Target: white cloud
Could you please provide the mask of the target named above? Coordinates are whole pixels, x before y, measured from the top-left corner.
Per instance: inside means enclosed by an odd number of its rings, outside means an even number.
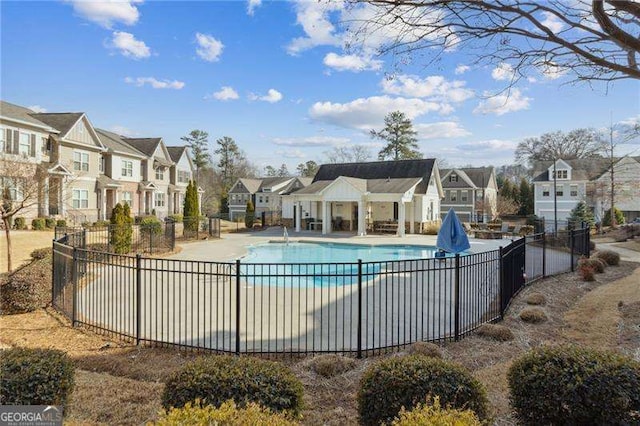
[[[517,143],[512,141],[495,139],[480,141],[476,141],[463,144],[457,146],[461,151],[474,152],[499,152],[511,150],[512,152],[517,147]]]
[[[256,9],[261,6],[262,2],[262,0],[248,0],[247,7],[247,14],[251,16],[253,16]]]
[[[455,74],[458,75],[464,74],[466,72],[470,70],[470,67],[466,65],[458,65],[455,69]]]
[[[307,147],[322,147],[342,145],[346,144],[350,142],[349,138],[325,136],[310,136],[312,137],[290,138],[275,138],[271,141],[276,145],[284,146]]]
[[[493,69],[491,74],[492,78],[499,81],[508,80],[512,80],[515,75],[515,71],[511,65],[503,62]]]
[[[282,157],[290,159],[302,159],[307,157],[307,154],[298,149],[292,149],[294,150],[288,149],[290,150],[278,150],[277,149],[276,154]]]
[[[202,59],[208,62],[214,62],[218,61],[224,47],[223,43],[210,35],[200,33],[196,33],[196,40],[198,47],[196,50],[197,55]]]
[[[274,89],[269,89],[266,95],[262,96],[252,93],[249,94],[249,99],[253,101],[263,101],[271,103],[276,103],[283,99],[283,95],[278,91]]]
[[[567,73],[568,69],[564,67],[559,66],[552,62],[548,62],[538,66],[542,75],[543,75],[545,79],[551,80],[555,80],[561,77]]]
[[[47,109],[39,105],[34,105],[26,107],[36,113],[46,113],[47,111]]]
[[[398,110],[403,112],[411,120],[432,111],[438,111],[443,107],[439,104],[416,98],[408,98],[384,96],[375,96],[367,98],[360,98],[347,103],[317,102],[310,107],[309,114],[312,119],[347,128],[366,130],[379,127],[384,123],[384,118],[388,113]]]
[[[542,15],[546,18],[540,23],[545,26],[555,33],[559,33],[564,27],[563,22],[554,14],[550,12],[544,11],[543,10]]]
[[[239,95],[232,87],[228,86],[223,86],[219,91],[215,92],[210,96],[204,97],[207,99],[211,97],[221,101],[234,100],[239,99]]]
[[[484,92],[484,96],[489,98],[488,99],[481,101],[473,111],[476,114],[494,114],[500,116],[504,114],[521,110],[528,109],[532,98],[527,97],[522,95],[519,89],[512,89],[510,94],[490,96],[492,95],[488,92]]]
[[[118,49],[123,56],[135,59],[148,58],[151,54],[151,50],[143,41],[137,40],[133,34],[119,31],[114,31],[110,46],[111,48]]]
[[[126,77],[124,82],[140,87],[148,85],[155,89],[173,89],[178,90],[182,89],[185,85],[185,83],[177,80],[166,80],[168,79],[159,80],[153,77],[140,77],[134,78],[130,77]]]
[[[106,0],[98,1],[76,0],[68,0],[76,13],[88,20],[110,29],[115,23],[119,23],[127,25],[133,25],[137,23],[140,15],[138,10],[135,4],[141,4],[142,0]]]
[[[442,76],[430,76],[423,79],[416,76],[408,75],[399,75],[392,79],[385,79],[381,81],[382,88],[384,93],[398,95],[426,98],[433,101],[443,103],[441,111],[442,114],[453,112],[453,107],[444,104],[453,103],[461,103],[473,97],[475,92],[464,87],[466,82],[458,80],[452,81],[448,81]]]
[[[418,138],[421,140],[435,139],[464,137],[472,134],[462,127],[459,122],[449,121],[444,122],[440,122],[424,124],[415,124],[414,127],[418,133]]]
[[[325,65],[338,71],[349,71],[358,72],[368,70],[378,70],[382,67],[383,61],[370,58],[372,57],[367,57],[355,55],[341,55],[331,52],[325,56],[323,61]]]
[[[113,132],[119,135],[124,136],[132,137],[137,135],[137,132],[134,131],[126,127],[118,125],[114,125],[109,129]]]
[[[296,55],[304,51],[314,47],[323,45],[338,46],[342,44],[340,36],[334,34],[336,27],[331,23],[329,14],[336,11],[342,10],[344,6],[341,1],[324,2],[300,0],[295,4],[296,12],[296,23],[302,26],[305,36],[296,38],[291,41],[287,47],[287,52],[292,55]]]

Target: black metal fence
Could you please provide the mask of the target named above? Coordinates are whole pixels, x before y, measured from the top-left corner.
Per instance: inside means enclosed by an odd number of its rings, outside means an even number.
[[[55,227],[55,240],[59,241],[62,237],[67,236],[72,246],[94,251],[123,254],[136,253],[156,254],[175,250],[176,241],[198,240],[205,238],[220,238],[220,219],[212,218],[185,218],[180,223],[169,219],[162,222],[118,225],[114,224],[84,227]]]
[[[92,251],[77,234],[67,234],[54,241],[53,305],[71,319],[74,325],[82,325],[131,342],[159,346],[173,346],[240,354],[342,353],[363,356],[405,346],[417,341],[458,340],[482,324],[500,319],[514,296],[527,284],[542,277],[572,270],[581,255],[589,255],[589,230],[569,230],[564,241],[551,241],[546,234],[537,234],[514,241],[499,250],[441,259],[345,263],[294,263],[284,264],[192,261],[152,258]]]

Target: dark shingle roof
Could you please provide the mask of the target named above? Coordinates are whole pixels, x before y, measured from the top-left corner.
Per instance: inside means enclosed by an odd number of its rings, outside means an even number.
[[[161,140],[158,136],[157,138],[123,138],[125,142],[131,145],[135,148],[143,153],[148,156],[152,156]]]
[[[31,115],[38,120],[43,122],[60,131],[60,135],[63,136],[67,134],[68,132],[77,122],[84,114],[82,113],[35,113]]]
[[[367,181],[367,191],[371,193],[402,194],[406,192],[416,185],[421,182],[422,178],[402,178],[398,179],[372,179]]]
[[[123,137],[112,132],[107,131],[103,129],[95,129],[99,137],[101,142],[111,151],[117,151],[117,152],[130,154],[138,156],[144,156],[144,154],[129,144],[124,141]]]
[[[494,167],[490,166],[488,167],[466,168],[443,169],[439,171],[442,178],[442,185],[446,188],[465,188],[469,187],[462,177],[463,176],[467,177],[477,188],[486,188],[489,184],[491,180],[491,177],[494,171]],[[461,175],[457,182],[450,182],[448,178],[444,178],[451,171],[456,171]]]
[[[561,160],[565,162],[572,168],[571,176],[571,180],[584,180],[586,181],[598,178],[600,176],[610,167],[611,160],[607,158],[582,158],[584,159]],[[547,170],[553,165],[553,161],[536,162],[534,165],[533,182],[539,182],[550,181],[552,179]]]
[[[321,165],[313,181],[333,180],[340,176],[344,176],[365,179],[407,178],[421,177],[427,180],[430,178],[435,160],[433,159],[418,159],[414,160],[385,161],[353,163],[327,164]]]
[[[4,101],[0,101],[0,115],[6,118],[28,123],[38,127],[51,128],[50,125],[33,117],[35,112],[27,108],[23,107]]]
[[[272,187],[283,183],[293,179],[290,177],[268,177],[266,178],[261,178],[261,183],[259,187],[258,191],[262,191],[266,188],[272,188]]]
[[[180,159],[186,149],[186,146],[168,146],[166,147],[172,160],[173,161],[177,163]]]

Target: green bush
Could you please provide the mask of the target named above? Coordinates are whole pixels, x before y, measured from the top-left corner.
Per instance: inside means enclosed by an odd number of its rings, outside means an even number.
[[[118,202],[112,210],[109,232],[109,240],[113,252],[119,254],[126,254],[131,251],[133,230],[130,216],[126,212],[129,208],[126,203],[124,207]]]
[[[92,227],[97,228],[104,228],[109,226],[110,225],[110,221],[104,220],[99,220],[93,223]]]
[[[614,207],[614,210],[616,225],[621,225],[625,223],[625,220],[624,215],[619,209]],[[611,214],[611,209],[610,209],[606,211],[602,222],[604,226],[610,226],[612,225]]]
[[[601,259],[603,261],[608,265],[615,266],[619,265],[620,261],[620,255],[616,252],[609,250],[600,250],[595,253],[593,257],[597,259]]]
[[[36,218],[32,220],[31,225],[32,230],[36,230],[41,231],[46,229],[46,223],[44,218]]]
[[[4,314],[14,314],[30,312],[37,309],[47,306],[51,301],[51,284],[52,280],[51,269],[51,249],[40,249],[33,252],[34,261],[22,267],[7,275],[0,289],[0,311]]]
[[[419,404],[414,409],[407,411],[403,408],[397,418],[393,421],[392,426],[418,426],[422,425],[427,426],[481,426],[482,424],[473,411],[469,410],[460,410],[441,407],[439,400],[440,399],[436,397],[432,405],[428,404]]]
[[[24,217],[16,217],[14,220],[14,229],[19,230],[23,230],[27,229],[26,221]]]
[[[49,217],[45,218],[45,227],[48,229],[54,229],[56,225],[56,219],[54,218]]]
[[[241,408],[237,407],[233,400],[225,401],[218,409],[210,405],[205,406],[201,406],[197,400],[194,404],[188,403],[182,408],[174,408],[162,414],[160,418],[155,424],[159,426],[190,425],[211,425],[246,426],[250,425],[269,426],[294,426],[299,424],[278,413],[272,413],[265,409],[254,403],[247,404],[245,408]]]
[[[139,225],[141,234],[148,236],[152,235],[154,236],[162,234],[162,224],[159,219],[154,216],[149,216],[142,219]]]
[[[189,181],[186,191],[183,203],[183,220],[187,218],[184,222],[184,230],[194,232],[198,231],[198,222],[197,218],[199,217],[200,211],[196,181]]]
[[[0,405],[66,405],[74,386],[74,368],[72,362],[63,351],[49,349],[39,349],[13,348],[3,351],[0,360]]]
[[[249,229],[253,228],[254,223],[255,219],[255,209],[254,205],[251,200],[249,200],[246,205],[246,210],[245,219],[244,217],[246,227]]]
[[[553,424],[580,425],[592,424],[601,425],[617,425],[638,424],[640,409],[640,363],[616,354],[571,346],[540,347],[529,352],[514,361],[508,372],[511,404],[521,422],[527,425]]]
[[[286,412],[296,416],[301,412],[303,401],[303,388],[301,383],[288,368],[279,363],[247,357],[212,356],[200,358],[188,364],[170,377],[166,383],[162,398],[164,408],[176,407],[181,409],[186,403],[200,399],[205,403],[218,407],[229,399],[233,400],[241,407],[246,407],[249,402],[254,402],[275,412]]]
[[[168,216],[170,219],[177,223],[182,223],[183,221],[183,215],[181,214],[173,214]]]
[[[56,226],[59,227],[66,227],[67,225],[66,220],[62,219],[60,219],[56,221]]]
[[[359,414],[362,423],[366,425],[376,425],[393,420],[403,407],[411,409],[428,398],[438,397],[446,407],[471,409],[482,419],[488,419],[488,401],[482,385],[467,371],[458,365],[435,358],[416,355],[411,356],[388,358],[371,366],[363,375],[357,397]]]

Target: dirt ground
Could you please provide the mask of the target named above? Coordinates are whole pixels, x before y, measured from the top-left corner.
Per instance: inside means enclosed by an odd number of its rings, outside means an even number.
[[[532,347],[545,344],[575,343],[602,349],[612,349],[640,359],[640,268],[637,263],[623,263],[619,267],[607,267],[605,273],[596,275],[596,281],[591,283],[582,282],[575,274],[568,273],[540,281],[528,287],[514,300],[501,323],[513,331],[515,340],[499,342],[472,335],[459,342],[446,343],[440,347],[445,358],[463,364],[485,385],[494,412],[496,425],[516,424],[510,413],[506,374],[512,360]],[[141,424],[155,419],[160,409],[160,397],[165,379],[197,354],[169,349],[159,349],[128,346],[81,329],[70,329],[67,321],[54,311],[47,309],[27,314],[0,317],[0,346],[49,347],[66,350],[76,363],[76,385],[67,419],[70,424]],[[357,425],[356,394],[363,371],[380,357],[358,360],[352,370],[328,379],[319,376],[311,370],[309,359],[282,359],[304,383],[306,406],[302,423],[310,425]],[[519,312],[527,306],[526,297],[535,292],[543,294],[547,302],[541,305],[549,320],[540,324],[528,324],[519,319]]]
[[[13,258],[13,270],[21,265],[31,260],[30,254],[34,249],[47,247],[51,247],[54,236],[53,231],[17,231],[13,230],[11,234]],[[7,246],[4,230],[2,230],[0,237],[0,273],[7,272],[6,254]]]

